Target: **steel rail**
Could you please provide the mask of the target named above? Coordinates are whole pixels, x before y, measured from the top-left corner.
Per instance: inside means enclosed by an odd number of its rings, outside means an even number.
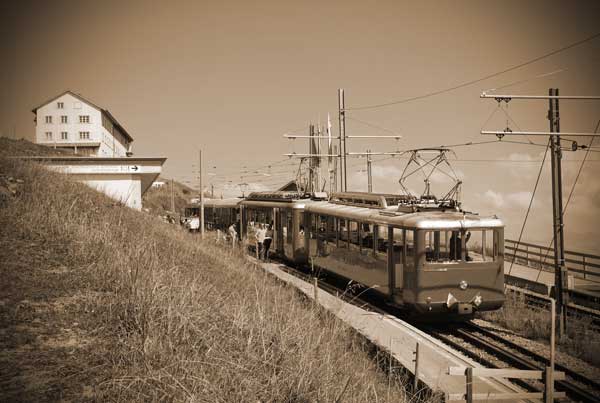
[[[455,329],[455,332],[458,336],[472,344],[477,345],[512,365],[520,369],[535,370],[541,370],[547,364],[548,360],[544,357],[524,347],[510,341],[506,340],[490,331],[472,323],[468,323],[461,329]],[[572,381],[568,380],[555,381],[557,388],[566,392],[567,396],[578,401],[587,402],[597,402],[598,400],[596,395],[581,387]],[[600,390],[600,384],[560,364],[555,364],[555,369],[565,372],[565,375],[581,383],[591,386],[596,390]],[[497,342],[502,343],[509,347],[507,348],[496,345],[481,337],[469,332],[467,329],[481,333]],[[512,349],[524,355],[530,357],[530,359],[523,358],[508,349]],[[534,361],[541,362],[543,365],[536,364]]]
[[[547,359],[540,355],[514,343],[504,339],[500,336],[471,322],[464,322],[462,328],[456,328],[450,333],[473,345],[478,346],[486,351],[518,369],[543,370],[542,366],[531,361],[537,361],[546,365]],[[390,314],[392,309],[388,306],[383,308],[360,297],[362,293],[355,295],[342,289],[326,280],[318,282],[318,287],[333,294],[345,301],[371,310],[381,314]],[[566,393],[569,397],[582,402],[598,402],[597,396],[569,380],[555,381],[556,386]],[[428,327],[422,327],[430,334],[471,358],[491,368],[497,366],[491,361],[481,357],[466,347],[454,341],[445,335]],[[308,282],[320,273],[307,273],[301,269],[309,270],[307,266],[298,267],[294,265],[290,268],[290,262],[280,259],[272,259],[284,264],[281,269],[288,273]],[[560,364],[555,364],[555,369],[564,372],[566,376],[600,391],[600,384]],[[470,331],[482,333],[496,341],[504,344],[526,356],[532,357],[533,359],[526,359],[517,355],[506,348],[496,345],[485,339],[469,332]],[[521,379],[511,379],[512,382],[530,391],[540,392],[540,389]],[[399,313],[394,311],[393,316]]]

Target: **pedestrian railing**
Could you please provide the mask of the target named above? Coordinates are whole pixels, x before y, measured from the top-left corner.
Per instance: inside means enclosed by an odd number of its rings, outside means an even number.
[[[476,401],[484,401],[505,400],[514,401],[522,399],[543,399],[544,403],[552,402],[556,399],[565,398],[566,396],[565,392],[558,392],[554,391],[554,380],[565,380],[565,373],[554,371],[548,366],[545,371],[539,370],[521,370],[509,368],[501,369],[480,368],[466,367],[449,367],[448,374],[452,376],[465,376],[465,393],[453,394],[448,394],[445,401],[465,401],[469,403]],[[544,386],[544,392],[520,392],[498,393],[475,393],[474,388],[474,377],[487,378],[501,378],[520,379],[543,380]]]
[[[554,272],[554,249],[545,246],[505,239],[505,259],[510,262],[514,261],[515,263],[547,271]],[[600,255],[595,255],[565,250],[565,263],[570,274],[572,274],[576,277],[596,282],[600,282]]]

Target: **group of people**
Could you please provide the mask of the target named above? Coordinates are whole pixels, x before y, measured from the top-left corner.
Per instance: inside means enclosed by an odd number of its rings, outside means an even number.
[[[267,261],[269,258],[269,252],[270,248],[273,238],[273,224],[254,223],[254,235],[256,243],[256,251],[258,259]]]
[[[232,223],[227,229],[227,231],[221,231],[221,229],[217,228],[216,243],[220,243],[222,241],[226,243],[230,243],[233,247],[236,245],[238,238],[238,233],[236,227],[237,223]]]

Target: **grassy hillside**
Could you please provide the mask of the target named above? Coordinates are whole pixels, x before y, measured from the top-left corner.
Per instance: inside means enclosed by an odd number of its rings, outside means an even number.
[[[0,180],[13,183],[16,192],[0,208],[0,352],[0,401],[161,401],[216,402],[403,401],[405,392],[397,379],[388,379],[370,357],[366,346],[343,324],[313,306],[293,290],[248,264],[241,253],[221,248],[162,222],[159,218],[115,205],[110,199],[60,175],[45,171],[36,165],[0,156]]]
[[[143,207],[149,210],[152,214],[159,215],[165,215],[166,213],[171,211],[171,182],[169,179],[161,178],[159,180],[164,181],[165,185],[160,188],[151,188],[144,194],[142,202]],[[175,213],[179,213],[189,201],[192,197],[197,197],[197,192],[182,184],[176,181],[174,183],[174,197]]]

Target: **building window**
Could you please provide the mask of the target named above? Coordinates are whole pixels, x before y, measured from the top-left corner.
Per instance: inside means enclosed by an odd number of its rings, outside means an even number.
[[[82,140],[89,140],[90,137],[90,133],[87,131],[83,131],[79,132],[79,138]]]
[[[89,115],[80,115],[79,118],[79,123],[89,123],[90,119],[89,121]]]
[[[47,124],[51,124],[52,122],[52,116],[45,116],[45,121]]]
[[[64,103],[62,102],[57,102],[57,108],[60,109],[64,109]]]
[[[61,118],[61,123],[65,124],[68,123],[68,116],[64,115],[62,115]]]
[[[67,140],[68,138],[68,133],[66,131],[62,131],[64,132],[61,132],[61,139],[63,140]]]
[[[46,140],[52,140],[52,132],[45,132]]]

